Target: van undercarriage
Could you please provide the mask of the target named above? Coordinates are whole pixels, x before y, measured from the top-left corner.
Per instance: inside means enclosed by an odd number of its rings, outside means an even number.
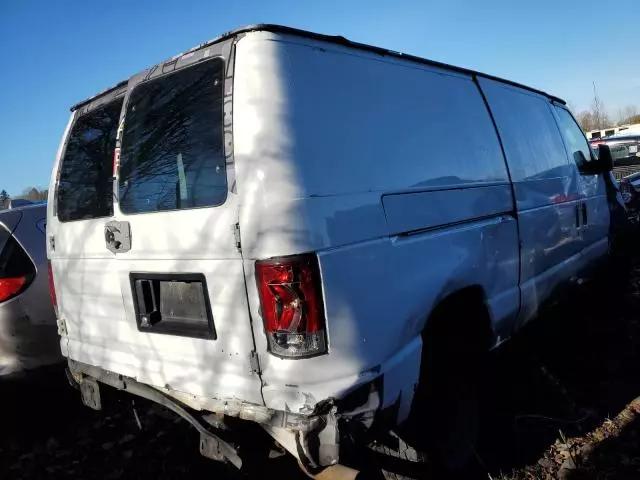
[[[305,473],[318,478],[355,478],[358,472],[340,464],[340,442],[347,430],[351,431],[355,423],[370,427],[374,417],[379,413],[379,392],[380,382],[373,382],[358,389],[340,401],[330,398],[318,403],[310,414],[306,415],[272,409],[235,399],[220,399],[204,398],[166,388],[157,388],[141,383],[134,379],[94,366],[68,359],[68,377],[80,390],[83,404],[95,410],[102,410],[102,403],[99,383],[133,394],[165,407],[191,424],[200,434],[199,450],[203,456],[218,461],[228,463],[239,469],[243,469],[243,460],[235,443],[226,439],[230,426],[224,419],[236,419],[257,424],[281,446],[294,455]]]

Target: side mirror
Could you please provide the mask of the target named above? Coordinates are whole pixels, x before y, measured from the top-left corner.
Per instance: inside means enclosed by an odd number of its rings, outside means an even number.
[[[606,173],[612,171],[613,167],[613,161],[611,152],[609,146],[602,144],[599,147],[598,157],[588,162],[584,154],[580,149],[574,152],[573,156],[580,172],[584,174],[592,174],[590,175]]]
[[[605,173],[613,171],[613,160],[610,148],[607,144],[601,144],[599,147],[599,151],[598,160],[596,161],[598,173]]]

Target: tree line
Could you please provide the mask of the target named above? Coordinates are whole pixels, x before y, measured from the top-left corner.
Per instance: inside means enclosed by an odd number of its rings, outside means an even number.
[[[23,190],[21,194],[14,196],[10,195],[4,188],[0,192],[0,209],[6,208],[8,201],[14,199],[23,199],[35,202],[42,201],[46,201],[48,197],[48,189],[40,189],[36,187],[28,187]]]
[[[584,132],[596,130],[628,124],[640,123],[640,111],[636,106],[630,105],[619,109],[613,117],[608,112],[602,100],[594,89],[594,97],[592,101],[590,109],[576,113],[576,118]]]

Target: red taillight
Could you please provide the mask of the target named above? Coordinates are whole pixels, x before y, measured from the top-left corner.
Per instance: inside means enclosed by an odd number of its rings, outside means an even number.
[[[53,276],[52,267],[50,262],[48,262],[48,278],[50,294],[52,302],[53,305],[56,310],[57,308],[57,299],[55,290],[55,286]]]
[[[263,320],[268,339],[270,352],[281,357],[300,358],[326,353],[327,348],[323,302],[321,291],[321,281],[317,257],[312,254],[303,255],[256,262],[256,275]]]
[[[20,292],[23,288],[27,280],[27,277],[16,277],[14,278],[0,278],[0,302],[4,301],[14,296]]]

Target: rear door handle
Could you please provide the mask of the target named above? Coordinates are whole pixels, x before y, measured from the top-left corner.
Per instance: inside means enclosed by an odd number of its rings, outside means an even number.
[[[124,221],[110,221],[105,224],[104,231],[105,241],[107,249],[115,254],[129,251],[131,248],[131,241],[130,226],[128,222]]]

